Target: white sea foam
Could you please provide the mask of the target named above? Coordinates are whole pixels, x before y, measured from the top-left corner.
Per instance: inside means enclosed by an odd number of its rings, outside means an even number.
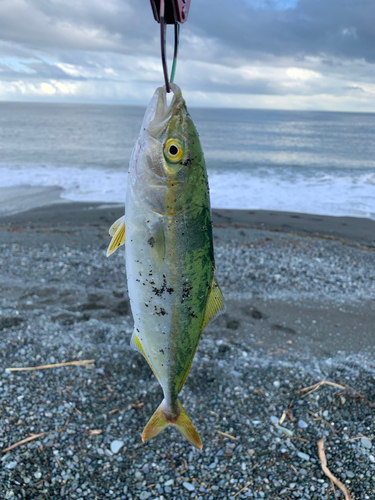
[[[264,167],[260,169],[220,172],[210,171],[209,179],[211,190],[211,203],[214,208],[257,209],[289,211],[324,215],[366,217],[375,219],[375,173],[367,171],[357,172],[342,171],[333,173],[320,171],[308,174]],[[104,170],[92,168],[58,167],[33,165],[21,166],[8,166],[0,165],[0,187],[8,187],[25,185],[38,186],[58,186],[63,189],[62,198],[73,201],[124,202],[126,187],[126,172],[117,170]]]

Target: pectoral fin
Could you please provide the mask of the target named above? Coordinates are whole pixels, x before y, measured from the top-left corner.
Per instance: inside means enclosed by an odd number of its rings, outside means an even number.
[[[210,289],[208,295],[207,300],[204,317],[201,329],[201,332],[209,322],[214,319],[221,314],[225,312],[226,308],[225,301],[219,286],[216,281],[214,277],[212,277],[210,285]]]
[[[126,216],[123,216],[121,217],[113,223],[109,230],[109,234],[110,236],[114,236],[119,226],[123,223],[124,223],[125,217]]]
[[[156,261],[160,263],[164,261],[166,249],[165,242],[165,238],[164,229],[162,225],[160,225],[157,230],[158,231],[153,232],[147,242],[153,249],[156,259]]]
[[[112,237],[112,239],[107,250],[107,258],[118,249],[122,245],[125,243],[125,217],[123,216],[114,223],[109,230],[109,233]]]

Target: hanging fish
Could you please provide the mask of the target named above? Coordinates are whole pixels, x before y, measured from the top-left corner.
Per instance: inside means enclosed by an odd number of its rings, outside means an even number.
[[[201,450],[202,445],[199,435],[186,413],[178,398],[190,368],[201,334],[207,323],[225,310],[224,298],[214,277],[214,258],[208,182],[203,154],[197,131],[189,114],[178,85],[172,84],[173,100],[168,108],[165,87],[157,89],[146,111],[140,134],[131,156],[127,185],[125,216],[114,223],[110,230],[112,238],[107,255],[112,253],[125,242],[126,267],[129,295],[134,321],[134,330],[131,343],[134,348],[143,354],[163,389],[164,399],[143,430],[142,440],[146,441],[155,436],[170,425],[178,429],[189,442]]]

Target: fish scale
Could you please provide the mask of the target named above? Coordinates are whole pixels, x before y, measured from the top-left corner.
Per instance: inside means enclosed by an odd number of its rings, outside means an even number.
[[[143,354],[163,389],[164,399],[144,429],[141,439],[145,441],[155,436],[169,425],[175,426],[194,446],[201,448],[202,444],[198,434],[178,399],[178,395],[188,374],[202,331],[209,321],[225,310],[224,299],[214,278],[214,260],[211,216],[207,172],[198,135],[178,86],[170,84],[174,95],[171,105],[167,107],[165,87],[157,89],[146,111],[139,137],[134,148],[129,168],[125,216],[111,226],[110,233],[113,237],[107,255],[112,253],[125,242],[126,265],[129,295],[134,322],[132,346]]]

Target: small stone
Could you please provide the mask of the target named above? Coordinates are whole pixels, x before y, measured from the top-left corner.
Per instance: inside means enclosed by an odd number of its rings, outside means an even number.
[[[271,416],[270,418],[270,422],[275,425],[279,424],[279,419],[275,416]]]
[[[9,469],[13,469],[19,464],[16,461],[12,461],[5,465],[5,468]]]
[[[355,474],[351,471],[347,471],[346,473],[347,477],[351,479],[355,477]]]
[[[137,471],[135,473],[135,478],[139,480],[142,480],[143,478],[143,474],[141,472]]]
[[[164,486],[172,486],[174,483],[174,479],[171,479],[167,480],[164,484]]]
[[[280,387],[280,381],[276,380],[273,382],[274,387],[277,389],[281,388]]]
[[[151,495],[151,493],[146,491],[142,491],[139,497],[140,499],[141,500],[147,500]]]
[[[304,460],[308,461],[310,460],[310,456],[308,454],[301,452],[297,452],[298,457]]]
[[[279,425],[276,425],[276,429],[280,431],[290,437],[292,437],[294,433],[290,430],[286,428]]]
[[[37,479],[40,479],[42,475],[43,474],[39,471],[38,471],[34,473],[34,477]]]
[[[191,492],[195,490],[195,488],[191,483],[187,482],[183,482],[183,486],[189,491],[191,491]]]
[[[150,468],[149,464],[145,464],[142,468],[142,470],[145,474],[149,473],[150,469]]]
[[[124,442],[119,440],[115,440],[113,441],[112,441],[110,446],[112,454],[117,454],[124,445]]]
[[[309,426],[308,425],[304,420],[300,419],[298,422],[298,427],[301,429],[305,429]]]
[[[370,440],[367,438],[361,438],[361,442],[362,446],[368,449],[371,449],[372,445],[371,440]]]

